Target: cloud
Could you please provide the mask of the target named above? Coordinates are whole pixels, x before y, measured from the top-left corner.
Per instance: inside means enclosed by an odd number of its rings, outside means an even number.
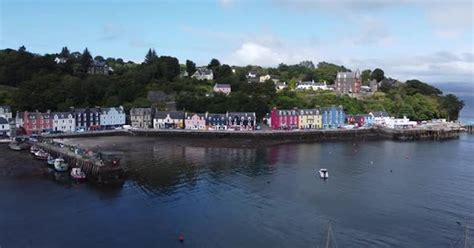
[[[229,8],[233,6],[235,2],[234,0],[218,0],[219,5],[224,8]]]
[[[428,11],[428,16],[431,23],[434,29],[435,34],[441,37],[446,38],[456,38],[465,33],[469,31],[472,35],[473,23],[473,2],[460,2],[438,3],[431,6]]]
[[[154,45],[154,43],[148,42],[141,39],[135,39],[130,41],[129,40],[129,45],[132,47],[153,47]]]

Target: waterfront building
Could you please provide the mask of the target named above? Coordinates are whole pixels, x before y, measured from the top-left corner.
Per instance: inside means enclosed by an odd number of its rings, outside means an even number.
[[[231,88],[230,84],[215,84],[214,88],[213,89],[214,92],[217,93],[222,93],[227,95],[231,93]]]
[[[280,110],[275,107],[272,110],[270,120],[271,118],[271,128],[274,129],[298,129],[299,125],[299,113],[297,109],[295,108],[291,110]]]
[[[318,129],[322,128],[322,117],[319,109],[300,109],[299,112],[299,117],[298,128],[301,129]]]
[[[52,129],[55,131],[69,132],[73,132],[75,131],[76,123],[75,118],[73,113],[69,112],[56,112],[52,114],[53,118],[53,125]]]
[[[323,108],[321,109],[322,117],[322,124],[323,128],[340,128],[344,126],[345,120],[345,114],[343,110],[342,106],[334,106],[327,108]]]
[[[228,128],[226,129],[235,130],[254,130],[256,126],[256,116],[255,112],[231,112],[227,114],[227,122]]]
[[[126,115],[123,106],[118,106],[120,107],[101,108],[100,120],[100,124],[101,128],[106,129],[111,129],[119,127],[121,127],[126,124]]]
[[[199,80],[213,80],[213,72],[212,70],[205,67],[200,67],[202,68],[197,68],[196,71],[191,77]]]
[[[357,127],[361,127],[365,125],[365,116],[363,115],[346,115],[346,123],[352,125],[356,126]]]
[[[13,118],[12,115],[11,107],[9,106],[0,106],[0,117],[2,117],[6,119],[7,120],[9,120]]]
[[[371,113],[367,114],[365,114],[364,117],[364,125],[369,127],[373,126],[374,122],[374,115]]]
[[[153,122],[152,113],[152,108],[132,108],[130,111],[130,116],[131,126],[135,128],[152,128],[152,120]]]
[[[392,117],[387,119],[386,120],[385,126],[389,128],[396,129],[404,129],[416,127],[417,123],[416,121],[411,121],[405,116],[402,117],[404,118],[396,118]]]
[[[346,94],[359,93],[361,88],[361,79],[359,71],[355,71],[357,72],[338,72],[336,77],[335,86],[335,91],[338,93],[342,94]]]
[[[191,114],[186,113],[185,124],[185,129],[196,130],[205,130],[206,128],[206,114],[201,113],[197,113]]]
[[[94,108],[81,108],[77,109],[71,108],[72,113],[73,112],[76,122],[76,129],[85,130],[99,130],[100,128],[100,112],[101,114],[100,108],[96,107]]]
[[[321,82],[323,83],[317,82],[316,83],[313,79],[312,81],[305,81],[303,82],[301,81],[297,83],[296,90],[314,90],[312,91],[321,90],[329,90],[331,89],[327,87],[326,82]]]
[[[369,115],[373,115],[373,123],[374,125],[385,126],[386,123],[389,118],[390,120],[390,117],[388,113],[383,111],[376,111],[378,112],[369,113]]]
[[[227,130],[227,121],[228,119],[226,114],[216,113],[208,113],[206,117],[206,125],[209,130]]]
[[[184,128],[184,125],[185,113],[181,111],[169,111],[171,112],[163,111],[157,111],[154,113],[153,124],[155,129],[180,129]]]
[[[4,117],[1,117],[0,115],[0,137],[5,136],[9,136],[10,130],[10,124],[8,120]]]
[[[27,111],[23,112],[22,116],[21,116],[23,128],[24,128],[27,135],[36,134],[40,134],[45,131],[49,131],[52,130],[53,126],[51,111],[50,113],[49,109],[46,113],[42,113],[38,111],[34,112],[29,112]]]

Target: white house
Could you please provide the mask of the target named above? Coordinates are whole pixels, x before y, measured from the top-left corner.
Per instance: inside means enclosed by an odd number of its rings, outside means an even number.
[[[262,83],[266,81],[271,79],[271,76],[268,74],[261,76],[259,78],[260,83]]]
[[[10,125],[7,119],[3,117],[0,117],[0,137],[3,136],[7,136],[7,135],[9,136],[10,129]]]
[[[172,111],[168,112],[162,111],[156,111],[154,115],[153,123],[153,127],[156,129],[176,129],[180,128],[180,129],[184,128],[184,123],[185,113],[181,111]]]
[[[219,93],[223,93],[227,95],[231,93],[231,88],[230,84],[215,84],[214,88],[213,89],[214,92]]]
[[[121,126],[125,125],[126,121],[126,115],[123,106],[119,106],[121,107],[101,108],[100,123],[101,127],[106,129],[109,128],[121,127]]]
[[[213,80],[213,71],[210,69],[203,67],[199,68],[197,68],[196,71],[191,77],[199,80]]]
[[[390,119],[390,117],[388,113],[387,112],[377,111],[379,112],[369,113],[369,115],[373,115],[373,123],[374,125],[385,126],[388,119]]]
[[[275,85],[276,91],[280,91],[288,87],[286,83],[287,82],[277,82]]]
[[[410,121],[405,115],[403,118],[389,118],[387,119],[385,124],[388,128],[397,129],[401,129],[412,128],[416,126],[418,122],[414,121]]]
[[[54,113],[53,114],[53,130],[55,131],[70,132],[74,132],[75,130],[76,125],[75,116],[73,113],[69,112],[56,112]]]
[[[331,90],[329,89],[331,88],[327,87],[326,82],[320,83],[316,82],[313,80],[311,81],[299,82],[296,87],[296,90],[315,90],[313,91],[320,90]]]
[[[12,112],[10,106],[0,106],[0,117],[2,117],[8,120],[12,118]]]

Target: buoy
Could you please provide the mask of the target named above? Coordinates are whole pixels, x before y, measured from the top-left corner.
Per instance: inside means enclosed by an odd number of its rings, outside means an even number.
[[[180,232],[178,239],[180,242],[184,242],[184,235],[181,233]]]
[[[370,164],[373,164],[375,162],[371,161],[370,160]]]
[[[389,171],[392,173],[392,170]]]

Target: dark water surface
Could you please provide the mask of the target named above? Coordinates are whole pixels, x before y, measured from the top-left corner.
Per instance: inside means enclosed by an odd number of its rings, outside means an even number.
[[[5,145],[0,145],[0,244],[1,248],[18,247],[324,247],[328,222],[332,223],[334,239],[339,247],[448,247],[463,237],[463,227],[456,222],[474,224],[474,135],[463,135],[460,139],[438,142],[400,142],[386,141],[288,144],[269,146],[262,144],[253,146],[252,142],[238,143],[232,141],[176,140],[153,138],[110,137],[97,139],[73,139],[68,142],[122,153],[129,177],[121,188],[99,188],[89,184],[75,184],[60,176],[48,173],[43,163],[32,159],[28,154],[9,151]],[[328,168],[330,178],[326,181],[320,180],[315,172],[321,167]],[[180,232],[185,234],[185,242],[180,244],[176,238]]]

